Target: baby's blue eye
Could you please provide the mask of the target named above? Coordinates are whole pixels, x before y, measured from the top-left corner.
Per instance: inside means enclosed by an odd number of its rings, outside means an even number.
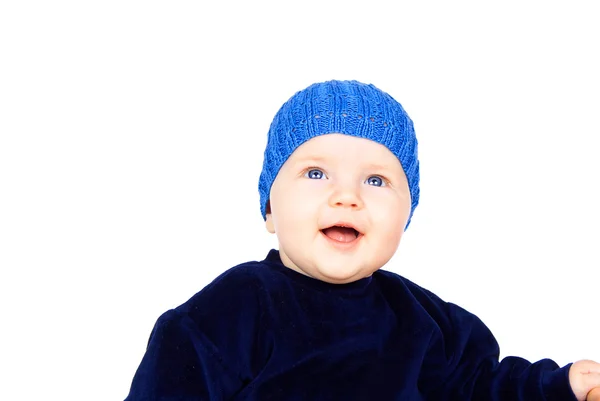
[[[312,179],[322,179],[326,178],[325,175],[322,170],[318,169],[310,169],[305,175],[305,177]]]
[[[367,182],[369,185],[381,187],[386,185],[384,181],[381,177],[377,176],[372,176],[367,179]]]

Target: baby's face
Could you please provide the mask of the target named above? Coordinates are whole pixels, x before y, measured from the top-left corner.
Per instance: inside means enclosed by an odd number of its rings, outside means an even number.
[[[286,266],[311,277],[331,283],[347,283],[369,276],[388,262],[397,249],[410,212],[411,200],[407,180],[399,161],[385,146],[370,140],[341,134],[329,134],[316,137],[306,142],[296,149],[280,170],[272,186],[270,194],[270,211],[267,215],[266,224],[269,231],[277,234],[281,259]]]

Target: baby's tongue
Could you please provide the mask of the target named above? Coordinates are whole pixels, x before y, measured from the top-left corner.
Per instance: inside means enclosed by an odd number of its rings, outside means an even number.
[[[340,242],[350,242],[356,239],[355,231],[351,228],[345,227],[339,227],[335,226],[323,230],[323,233],[330,238]]]

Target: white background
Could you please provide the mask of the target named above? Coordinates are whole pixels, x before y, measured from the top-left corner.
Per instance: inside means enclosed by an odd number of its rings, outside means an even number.
[[[594,2],[410,2],[341,2],[171,1],[35,2],[14,0],[0,5],[0,295],[1,299],[0,390],[1,400],[123,400],[159,314],[185,301],[225,269],[244,261],[262,259],[277,242],[265,231],[259,208],[257,184],[268,127],[276,111],[292,94],[314,82],[332,79],[354,79],[375,84],[400,101],[413,119],[419,137],[422,181],[421,203],[394,259],[387,267],[477,314],[492,330],[501,345],[502,357],[515,354],[534,361],[548,356],[562,365],[581,358],[600,360],[599,285],[599,123],[600,91],[598,48],[600,29]]]

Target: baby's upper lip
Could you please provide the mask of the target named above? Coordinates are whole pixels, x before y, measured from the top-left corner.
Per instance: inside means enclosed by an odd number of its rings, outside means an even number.
[[[321,227],[321,231],[335,226],[340,227],[353,228],[359,235],[364,233],[363,232],[356,224],[350,222],[344,221],[339,221],[332,224]]]

